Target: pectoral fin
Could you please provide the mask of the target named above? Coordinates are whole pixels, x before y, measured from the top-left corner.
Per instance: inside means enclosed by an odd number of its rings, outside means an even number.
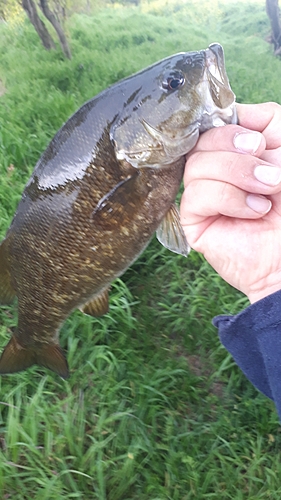
[[[90,315],[94,317],[98,317],[103,315],[107,313],[109,309],[108,289],[105,289],[100,295],[96,296],[90,301],[83,305],[80,309],[84,314]]]
[[[124,225],[131,220],[132,215],[135,211],[137,206],[141,203],[143,197],[146,197],[149,189],[145,184],[140,190],[140,184],[136,189],[136,184],[139,174],[135,168],[133,173],[125,179],[120,182],[100,200],[92,214],[95,224],[100,226],[106,230],[112,230],[117,226]]]
[[[175,204],[173,204],[165,216],[157,230],[156,234],[157,238],[162,245],[167,248],[173,252],[186,256],[187,256],[190,250],[186,237],[180,222],[180,216],[177,208]]]
[[[15,297],[15,291],[12,286],[8,259],[7,240],[4,240],[0,246],[0,304],[8,304],[12,302]]]
[[[0,359],[0,374],[8,374],[18,372],[26,369],[35,364],[48,368],[56,373],[63,378],[67,378],[69,375],[68,366],[63,352],[59,345],[55,344],[43,344],[38,347],[27,348],[23,347],[19,344],[14,335],[5,348]]]

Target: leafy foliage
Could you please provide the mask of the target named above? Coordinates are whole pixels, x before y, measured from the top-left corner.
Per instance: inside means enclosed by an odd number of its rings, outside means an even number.
[[[188,259],[170,253],[154,241],[130,270],[112,288],[110,313],[101,319],[87,317],[78,312],[73,313],[61,330],[61,344],[67,351],[72,373],[68,382],[35,367],[23,373],[0,378],[0,497],[13,500],[36,499],[160,500],[227,499],[279,500],[281,492],[280,426],[272,403],[256,391],[241,373],[219,342],[210,318],[216,314],[237,312],[247,305],[245,298],[222,281],[199,254],[192,253]],[[6,24],[0,26],[0,77],[6,90],[0,98],[0,232],[3,237],[10,222],[24,186],[36,161],[52,136],[73,111],[86,100],[115,81],[173,52],[200,49],[217,40],[224,45],[228,72],[232,86],[240,102],[280,101],[281,66],[264,40],[269,28],[263,3],[219,2],[185,0],[165,4],[161,1],[142,3],[138,8],[113,6],[92,17],[81,14],[72,16],[66,25],[71,36],[73,60],[63,60],[60,52],[46,53],[29,24]],[[17,322],[16,306],[0,308],[0,343],[4,346]]]

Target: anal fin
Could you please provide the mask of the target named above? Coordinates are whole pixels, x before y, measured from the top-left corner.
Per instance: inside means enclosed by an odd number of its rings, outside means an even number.
[[[11,279],[9,267],[7,248],[7,240],[3,240],[0,245],[0,304],[8,304],[12,302],[16,295],[14,290],[11,284]]]
[[[180,221],[180,216],[177,208],[175,204],[172,204],[169,210],[161,222],[161,223],[156,232],[157,238],[162,245],[167,248],[173,252],[180,254],[184,256],[187,256],[190,250],[185,234]]]
[[[103,291],[103,292],[96,296],[90,301],[83,305],[80,309],[84,314],[90,315],[94,317],[98,317],[103,315],[107,313],[109,309],[108,289],[107,289]]]
[[[24,370],[35,364],[48,368],[63,378],[68,378],[69,372],[67,362],[63,352],[59,345],[55,344],[41,344],[30,348],[21,346],[14,336],[13,336],[5,348],[0,359],[0,374],[10,374]]]

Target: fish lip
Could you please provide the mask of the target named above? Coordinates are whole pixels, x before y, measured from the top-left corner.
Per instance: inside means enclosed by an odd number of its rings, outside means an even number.
[[[235,102],[235,95],[231,89],[225,67],[224,54],[222,46],[217,43],[209,45],[209,48],[205,50],[205,69],[202,82],[208,82],[211,97],[215,108],[226,111],[229,110],[234,117],[233,107]],[[223,123],[219,123],[213,126],[219,126]],[[202,114],[209,114],[208,111]]]
[[[221,45],[217,43],[214,43],[208,46],[210,47],[205,51],[205,61],[207,70],[209,74],[223,85],[228,85],[228,79],[225,72],[225,66],[223,49]]]

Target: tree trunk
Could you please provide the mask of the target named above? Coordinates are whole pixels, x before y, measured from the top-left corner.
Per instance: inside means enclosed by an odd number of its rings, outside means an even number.
[[[278,0],[266,0],[266,11],[268,16],[270,20],[272,32],[271,34],[271,38],[270,42],[274,45],[274,51],[275,55],[281,55],[281,30],[280,13],[278,5]]]
[[[22,0],[21,4],[26,13],[38,34],[41,40],[44,47],[48,50],[55,48],[55,44],[45,25],[38,15],[35,4],[33,0]]]
[[[42,11],[45,16],[53,26],[57,32],[60,43],[61,46],[64,53],[67,58],[71,59],[71,53],[66,37],[60,24],[53,12],[50,10],[48,5],[47,0],[40,0],[40,6]]]

